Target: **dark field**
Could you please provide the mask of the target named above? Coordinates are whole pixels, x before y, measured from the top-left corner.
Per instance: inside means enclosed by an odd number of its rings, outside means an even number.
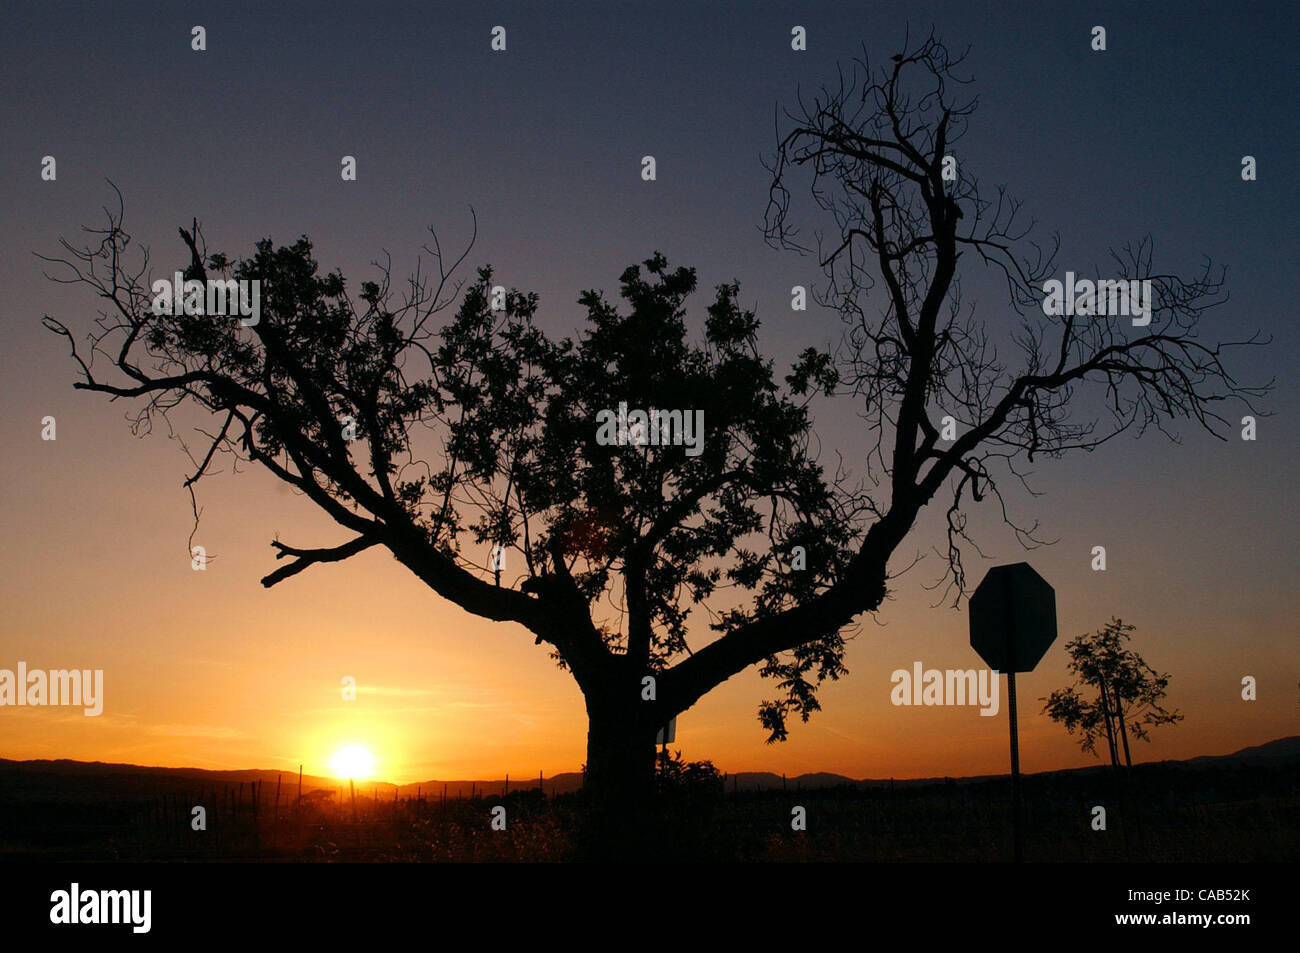
[[[581,859],[584,805],[582,792],[550,794],[536,788],[467,796],[408,796],[402,791],[357,792],[355,807],[345,788],[324,789],[296,804],[296,776],[286,775],[277,801],[274,782],[213,782],[204,778],[118,773],[80,774],[10,762],[0,766],[0,859],[87,861],[299,861],[539,862]],[[645,838],[644,856],[663,860],[936,862],[1010,860],[1009,782],[1004,778],[922,782],[864,782],[820,789],[747,790],[712,780],[678,784],[660,794],[656,816],[633,820]],[[1300,764],[1245,764],[1215,759],[1205,764],[1171,762],[1136,766],[1130,773],[1093,769],[1026,776],[1023,781],[1026,862],[1220,862],[1293,861],[1300,858]],[[207,831],[191,831],[191,808],[207,807]],[[491,811],[497,804],[506,808],[506,831],[490,829]],[[791,830],[793,807],[806,808],[807,831]],[[1106,831],[1092,830],[1093,807],[1106,808]]]

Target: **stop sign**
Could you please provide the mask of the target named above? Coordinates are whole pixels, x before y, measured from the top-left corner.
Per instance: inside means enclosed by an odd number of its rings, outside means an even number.
[[[999,672],[1029,672],[1035,667],[1057,636],[1056,614],[1054,589],[1026,562],[990,568],[969,600],[970,644],[989,667]]]

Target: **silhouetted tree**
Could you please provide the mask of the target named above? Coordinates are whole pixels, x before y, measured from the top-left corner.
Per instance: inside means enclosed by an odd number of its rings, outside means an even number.
[[[1076,677],[1076,685],[1055,691],[1046,700],[1044,711],[1051,719],[1064,725],[1071,734],[1079,731],[1082,749],[1095,754],[1097,740],[1105,736],[1113,768],[1119,766],[1119,748],[1122,744],[1125,765],[1132,767],[1128,736],[1130,732],[1138,739],[1149,741],[1149,729],[1182,720],[1182,714],[1162,707],[1170,676],[1159,674],[1146,663],[1138,653],[1125,646],[1135,628],[1113,617],[1111,622],[1096,633],[1080,635],[1065,645],[1069,656],[1068,671]],[[1095,689],[1096,698],[1088,698],[1079,687]]]
[[[1222,440],[1232,425],[1217,412],[1231,399],[1249,405],[1272,386],[1242,386],[1222,364],[1229,348],[1268,343],[1257,338],[1211,345],[1198,340],[1200,317],[1226,300],[1221,271],[1207,261],[1200,276],[1189,280],[1153,271],[1150,238],[1111,252],[1116,272],[1106,280],[1150,280],[1152,293],[1150,325],[1080,313],[1045,314],[1043,283],[1056,273],[1056,239],[1049,251],[1028,240],[1030,226],[1019,225],[1021,205],[1002,186],[985,196],[968,162],[957,165],[957,150],[977,103],[960,95],[969,81],[956,75],[962,63],[932,34],[873,70],[865,58],[786,117],[771,161],[772,183],[765,223],[769,243],[807,253],[791,210],[796,177],[804,174],[813,203],[830,221],[817,232],[816,251],[828,281],[817,300],[839,311],[847,327],[837,361],[843,385],[860,401],[875,441],[864,459],[876,485],[883,482],[890,502],[880,507],[871,545],[890,553],[923,505],[948,486],[948,558],[944,575],[959,601],[966,589],[960,543],[970,544],[963,501],[994,497],[1023,544],[1032,548],[1037,524],[1022,526],[1008,518],[998,479],[1025,483],[1022,463],[1095,447],[1125,431],[1165,430],[1177,418],[1187,418]],[[1007,311],[986,322],[962,298],[960,276],[984,269],[1006,282]],[[956,440],[941,439],[944,416],[954,418]],[[1020,371],[1011,372],[1005,354],[1019,350]],[[865,307],[883,284],[883,307]]]
[[[658,255],[621,275],[625,313],[596,291],[583,293],[588,327],[580,339],[551,341],[533,323],[537,297],[511,290],[495,311],[490,269],[464,288],[451,277],[470,249],[448,265],[434,236],[435,275],[416,274],[399,297],[385,267],[353,297],[341,273],[320,274],[307,238],[282,248],[264,240],[242,261],[209,253],[197,224],[180,232],[189,252],[185,278],[231,277],[263,282],[262,320],[247,329],[234,319],[153,314],[147,254],[131,261],[119,205],[85,248],[64,243],[67,281],[86,282],[107,305],[90,333],[91,350],[112,362],[113,381],[86,359],[67,325],[46,315],[45,324],[71,344],[84,389],[139,401],[137,432],[184,402],[216,417],[186,484],[192,490],[222,452],[258,464],[306,496],[351,534],[341,543],[313,549],[273,542],[283,566],[262,579],[269,587],[313,566],[381,545],[434,591],[470,613],[527,628],[578,682],[589,714],[587,781],[603,823],[631,822],[654,777],[656,729],[724,681],[754,665],[780,688],[758,711],[772,741],[786,738],[788,716],[818,710],[817,685],[843,675],[844,628],[885,597],[889,560],[934,494],[950,484],[949,563],[961,597],[962,497],[996,493],[988,461],[1097,445],[1104,437],[1066,419],[1073,390],[1092,383],[1112,402],[1115,430],[1187,415],[1214,433],[1216,402],[1259,392],[1238,386],[1220,364],[1221,348],[1200,345],[1189,331],[1218,284],[1162,279],[1152,327],[1126,340],[1107,322],[1038,318],[1021,375],[1005,376],[978,324],[958,316],[955,279],[960,249],[1001,266],[1022,303],[1029,281],[969,183],[944,190],[943,153],[971,108],[948,105],[947,54],[933,40],[897,58],[859,94],[833,94],[779,143],[771,234],[788,240],[784,183],[792,167],[813,163],[817,200],[830,203],[829,174],[844,204],[844,243],[824,260],[833,274],[846,261],[851,289],[837,299],[851,325],[845,354],[805,351],[781,388],[758,347],[756,315],[740,307],[735,283],[717,288],[699,344],[688,344],[683,310],[696,276]],[[872,489],[823,472],[810,446],[809,400],[846,389],[874,414]],[[681,446],[609,446],[597,442],[598,412],[630,407],[704,411],[705,436],[698,456]],[[884,312],[869,319],[858,294],[868,286],[858,247],[869,250],[889,291]],[[962,434],[943,447],[933,413],[961,414]],[[915,102],[901,92],[912,71],[931,87]],[[488,565],[495,545],[508,551],[505,567]],[[342,418],[354,418],[357,439],[345,439]],[[873,473],[873,456],[889,475],[884,485]],[[434,321],[460,297],[451,321]],[[708,625],[689,626],[697,608]]]

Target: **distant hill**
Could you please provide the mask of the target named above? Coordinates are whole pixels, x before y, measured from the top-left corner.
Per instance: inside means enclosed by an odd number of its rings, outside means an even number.
[[[51,800],[58,800],[63,780],[77,779],[82,797],[89,781],[104,798],[165,784],[169,787],[223,786],[261,782],[267,795],[279,781],[286,803],[297,793],[297,772],[260,769],[226,770],[152,767],[118,763],[84,762],[63,759],[19,761],[0,759],[0,797],[41,793]],[[888,779],[853,779],[839,774],[820,772],[788,777],[769,772],[740,772],[725,776],[728,790],[816,789],[851,786],[862,789],[893,785],[910,787],[950,782],[964,784],[987,780],[998,775],[956,778]],[[379,781],[358,782],[357,796],[392,798],[395,790],[402,799],[419,794],[430,799],[467,797],[477,794],[500,794],[506,789],[506,779],[477,779],[451,780],[435,779],[400,785]],[[1218,766],[1228,762],[1275,764],[1300,762],[1300,735],[1248,747],[1227,755],[1201,756],[1181,761],[1155,762],[1200,767]],[[582,775],[577,772],[565,772],[541,779],[547,795],[571,793],[582,788]],[[315,790],[342,791],[347,783],[334,778],[303,775],[302,788],[304,796]],[[510,791],[538,788],[539,777],[509,779]],[[1045,773],[1056,774],[1097,771],[1100,765]]]
[[[728,789],[734,784],[740,790],[807,789],[834,787],[849,785],[860,789],[893,785],[901,787],[920,786],[949,782],[960,784],[984,781],[1001,775],[972,776],[956,778],[935,777],[912,779],[853,779],[833,773],[815,773],[786,778],[769,772],[740,772],[727,778]],[[1300,761],[1300,736],[1293,736],[1250,747],[1226,755],[1200,756],[1182,761],[1145,762],[1145,763],[1178,764],[1201,767],[1219,765],[1228,762],[1283,764]],[[1055,772],[1042,772],[1046,774],[1062,774],[1095,771],[1105,767],[1100,764]]]
[[[1205,756],[1189,759],[1187,763],[1196,763],[1211,761],[1233,760],[1247,762],[1260,762],[1283,763],[1300,760],[1300,735],[1279,739],[1259,745],[1245,748],[1226,756]]]
[[[0,759],[0,775],[8,789],[23,788],[57,787],[59,779],[76,779],[81,782],[94,781],[108,793],[118,793],[147,781],[222,786],[261,782],[267,791],[280,784],[286,800],[296,795],[299,777],[296,771],[280,771],[264,769],[216,770],[185,767],[177,768],[143,766],[126,763],[82,762],[68,759],[19,761]],[[504,779],[437,780],[400,785],[385,781],[358,781],[356,785],[357,795],[391,797],[396,789],[403,798],[420,793],[427,797],[441,797],[445,789],[447,797],[468,797],[475,793],[501,793],[507,784]],[[545,778],[545,793],[569,793],[582,787],[582,775],[577,772],[567,772]],[[316,789],[338,791],[347,787],[347,781],[331,777],[302,775],[302,789],[304,796]],[[538,778],[509,781],[510,790],[538,787]]]

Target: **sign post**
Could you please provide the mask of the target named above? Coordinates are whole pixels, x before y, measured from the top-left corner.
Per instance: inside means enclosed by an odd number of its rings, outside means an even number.
[[[1006,673],[1010,745],[1014,860],[1018,863],[1022,860],[1016,673],[1032,671],[1055,639],[1057,632],[1054,589],[1024,562],[991,568],[969,599],[970,644],[993,671]]]
[[[673,716],[665,726],[659,729],[656,738],[656,744],[662,745],[665,755],[666,753],[668,744],[675,742],[675,716]]]

